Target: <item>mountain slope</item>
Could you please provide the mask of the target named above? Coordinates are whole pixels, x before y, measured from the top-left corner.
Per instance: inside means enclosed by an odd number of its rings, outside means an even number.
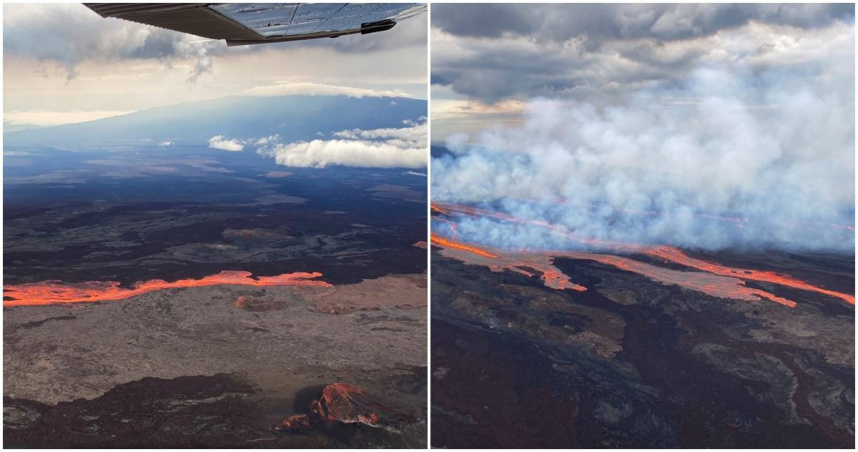
[[[4,144],[7,149],[12,146],[100,146],[156,143],[166,139],[182,145],[207,144],[208,139],[216,135],[245,139],[279,134],[285,142],[318,138],[317,132],[327,136],[332,132],[354,128],[367,129],[403,126],[402,120],[415,120],[426,115],[426,101],[403,98],[377,97],[354,98],[342,96],[292,96],[270,97],[231,96],[214,100],[181,104],[151,109],[120,116],[80,123],[4,133]]]

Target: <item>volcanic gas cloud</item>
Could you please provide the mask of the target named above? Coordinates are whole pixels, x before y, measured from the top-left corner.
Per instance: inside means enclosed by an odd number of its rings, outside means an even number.
[[[584,246],[609,252],[573,251],[507,251],[489,248],[463,242],[455,237],[432,236],[432,244],[444,248],[445,255],[473,264],[488,266],[492,271],[509,270],[532,277],[538,272],[546,286],[557,289],[587,290],[572,281],[552,264],[555,257],[591,260],[623,270],[639,274],[664,284],[675,285],[721,298],[751,301],[767,300],[789,307],[796,307],[795,301],[780,297],[764,290],[747,287],[745,281],[764,282],[838,298],[854,306],[854,296],[821,288],[789,276],[768,271],[734,268],[690,257],[676,247],[664,246],[655,247],[636,244],[583,238],[547,222],[522,220],[501,212],[449,204],[433,205],[433,219],[455,225],[456,218],[471,217],[481,217],[503,222],[524,224],[541,227],[579,247]],[[626,256],[609,253],[637,253],[687,267],[689,271],[681,271],[650,264]],[[453,236],[457,234],[455,227],[447,227]]]
[[[4,306],[6,307],[78,303],[121,300],[146,293],[165,289],[227,285],[264,286],[310,286],[327,287],[329,283],[318,280],[323,274],[317,272],[309,273],[299,272],[267,277],[253,278],[251,272],[235,271],[224,271],[217,274],[198,279],[186,279],[170,282],[158,279],[140,282],[129,288],[121,288],[119,282],[109,281],[95,281],[76,284],[67,284],[57,281],[52,281],[8,286],[4,286]]]
[[[714,59],[686,72],[671,73],[670,83],[619,83],[607,90],[564,90],[526,101],[517,125],[485,128],[478,133],[448,136],[447,151],[432,159],[432,200],[467,205],[493,205],[514,218],[543,221],[589,237],[632,243],[659,244],[714,251],[731,248],[780,249],[852,253],[854,249],[855,153],[854,53],[848,44],[840,57],[805,49],[802,58],[784,58],[790,64],[768,67],[755,57],[733,55],[725,65],[719,61],[732,51],[726,47],[710,55]],[[465,224],[458,225],[464,237],[484,239],[491,232],[491,243],[506,250],[521,246],[548,249],[544,237],[508,229],[476,230],[466,235]],[[808,40],[795,40],[793,50],[812,45]],[[854,41],[854,27],[842,35],[849,42]]]

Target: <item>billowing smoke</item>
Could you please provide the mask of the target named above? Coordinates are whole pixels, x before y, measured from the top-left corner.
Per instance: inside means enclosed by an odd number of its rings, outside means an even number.
[[[432,196],[435,201],[487,205],[522,219],[548,222],[580,236],[603,239],[710,249],[731,248],[773,248],[854,251],[854,28],[847,44],[834,54],[815,55],[797,42],[787,64],[766,65],[765,54],[756,59],[704,60],[681,81],[630,91],[622,102],[606,105],[571,99],[534,98],[528,102],[523,126],[510,129],[493,129],[472,137],[452,136],[446,142],[452,154],[432,160]],[[462,239],[508,248],[547,248],[570,247],[570,243],[543,227],[473,218],[463,220],[456,229]],[[438,231],[445,232],[446,224],[437,224]]]

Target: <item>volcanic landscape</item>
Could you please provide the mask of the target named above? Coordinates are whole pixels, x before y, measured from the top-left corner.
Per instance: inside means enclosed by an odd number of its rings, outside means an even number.
[[[803,252],[730,250],[716,252],[585,239],[552,224],[519,219],[492,208],[433,203],[432,270],[432,447],[705,448],[850,448],[854,446],[854,255]],[[467,218],[482,218],[505,224],[541,228],[575,246],[555,251],[501,250],[464,240],[457,232],[457,224]]]
[[[426,178],[398,169],[285,168],[254,152],[228,152],[196,146],[150,147],[137,149],[67,150],[30,148],[6,154],[4,186],[4,442],[11,447],[419,447],[426,445]]]

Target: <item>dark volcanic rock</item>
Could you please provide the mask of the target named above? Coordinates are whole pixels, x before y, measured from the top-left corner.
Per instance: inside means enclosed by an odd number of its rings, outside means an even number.
[[[584,260],[556,259],[554,265],[588,290],[583,292],[554,290],[527,276],[508,271],[499,273],[434,254],[432,260],[432,446],[454,448],[512,447],[531,448],[813,448],[853,447],[854,438],[854,308],[837,300],[773,286],[765,288],[798,301],[795,309],[768,302],[752,302],[717,298],[652,281],[645,277]],[[805,266],[792,271],[792,267],[776,268],[786,273],[816,274],[847,287],[854,283],[854,270],[837,260],[828,268],[823,260],[792,259],[784,264]],[[756,268],[765,255],[745,255],[741,267]]]
[[[409,426],[418,423],[416,417],[398,410],[367,394],[362,390],[352,385],[341,383],[313,386],[301,390],[296,397],[295,407],[300,413],[287,418],[274,429],[282,433],[301,433],[320,432],[352,446],[365,446],[375,444],[383,444],[395,447],[413,447],[418,438],[410,438],[406,432]]]
[[[247,447],[247,440],[264,434],[264,426],[257,424],[256,414],[260,409],[245,398],[254,392],[250,387],[224,374],[212,376],[182,377],[170,380],[148,378],[118,386],[94,400],[79,399],[72,402],[62,402],[54,406],[20,399],[4,398],[4,441],[7,446],[48,448],[61,447],[100,447],[136,448],[181,447]]]
[[[316,385],[300,391],[294,399],[301,412],[271,429],[269,414],[278,408],[259,398],[251,387],[230,375],[221,374],[213,376],[182,377],[168,380],[148,378],[118,386],[94,400],[79,399],[72,402],[62,402],[54,406],[28,400],[4,397],[4,441],[7,446],[30,448],[152,448],[175,447],[214,448],[293,448],[382,447],[406,448],[425,447],[425,422],[410,414],[408,406],[394,406],[347,384]]]

